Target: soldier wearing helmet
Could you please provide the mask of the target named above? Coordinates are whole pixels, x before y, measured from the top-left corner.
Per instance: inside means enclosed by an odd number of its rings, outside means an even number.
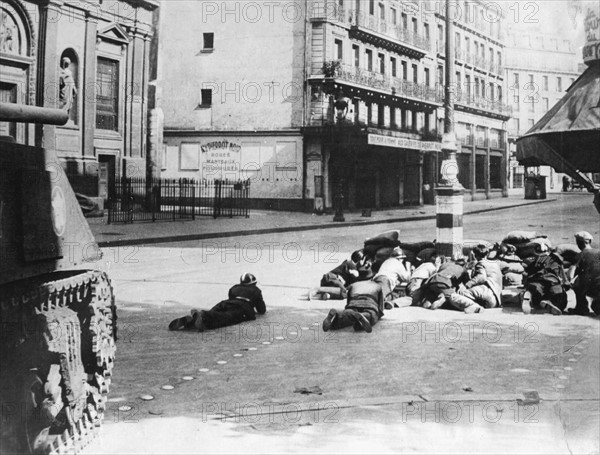
[[[240,278],[240,283],[230,288],[227,300],[223,300],[209,310],[199,310],[195,309],[191,311],[191,315],[176,319],[169,325],[169,330],[183,330],[181,329],[201,331],[215,329],[240,323],[246,321],[256,319],[256,313],[263,315],[266,311],[266,306],[261,291],[258,287],[256,277],[250,273],[244,273]]]
[[[321,287],[332,287],[340,289],[339,294],[324,293],[325,299],[332,298],[343,299],[347,299],[347,287],[355,282],[360,280],[360,269],[364,265],[365,257],[362,250],[358,250],[353,252],[350,259],[346,260],[329,272],[323,275],[320,284]]]

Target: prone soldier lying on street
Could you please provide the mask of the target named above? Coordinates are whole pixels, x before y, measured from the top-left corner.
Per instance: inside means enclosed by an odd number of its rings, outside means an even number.
[[[525,314],[529,314],[532,309],[532,305],[538,305],[542,308],[547,308],[553,315],[561,315],[567,306],[567,298],[566,291],[569,286],[569,282],[564,269],[562,257],[556,253],[550,251],[547,245],[543,243],[539,243],[536,247],[535,251],[536,255],[525,260],[526,284],[525,286],[526,290],[523,294],[522,299],[522,309]]]
[[[240,278],[240,284],[235,285],[229,290],[228,299],[222,301],[217,304],[210,310],[191,310],[191,316],[186,316],[173,320],[169,325],[169,330],[192,330],[201,332],[208,330],[237,324],[242,322],[256,319],[255,311],[259,314],[265,314],[266,310],[266,306],[261,291],[258,287],[256,278],[253,274],[245,273]]]
[[[501,305],[501,298],[503,286],[503,277],[501,269],[498,263],[487,258],[489,252],[485,245],[479,245],[471,251],[476,261],[472,273],[472,277],[464,286],[460,286],[457,292],[453,293],[449,296],[449,302],[455,307],[467,313],[478,313],[484,308],[493,308]]]
[[[445,262],[440,266],[438,271],[435,273],[423,283],[420,290],[420,294],[416,300],[418,304],[425,308],[434,310],[439,308],[446,303],[451,296],[457,291],[460,285],[466,283],[469,279],[469,275],[464,265],[464,259],[458,259],[453,261]]]
[[[421,288],[424,282],[434,274],[436,273],[441,265],[444,258],[443,256],[438,256],[437,253],[430,256],[428,260],[417,267],[412,274],[406,288],[406,295],[411,298],[412,306],[418,305],[421,298]]]
[[[393,307],[392,300],[394,300],[394,289],[401,283],[409,281],[411,277],[410,272],[403,263],[404,255],[399,247],[395,247],[391,256],[382,264],[377,273],[372,279],[372,280],[380,285],[383,293],[385,305],[388,309]]]
[[[600,315],[600,250],[591,247],[593,239],[592,235],[584,231],[575,234],[576,243],[581,251],[578,261],[575,265],[570,277],[577,299],[576,307],[573,312],[575,314],[585,315],[589,314],[589,303],[595,315]]]
[[[322,327],[325,332],[351,326],[356,330],[363,330],[370,334],[373,327],[383,315],[384,302],[382,289],[380,285],[373,281],[369,280],[367,281],[360,281],[353,284],[348,288],[347,303],[344,310],[331,309],[323,322]]]
[[[358,250],[353,252],[350,259],[346,260],[335,268],[323,276],[320,283],[320,287],[335,287],[340,289],[340,294],[336,296],[329,293],[324,294],[324,300],[331,298],[346,299],[347,295],[347,286],[359,280],[360,276],[359,268],[364,265],[365,258],[362,250]]]

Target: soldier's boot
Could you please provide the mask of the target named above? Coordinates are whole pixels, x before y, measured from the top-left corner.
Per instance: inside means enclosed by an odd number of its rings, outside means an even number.
[[[554,315],[562,315],[562,310],[549,300],[543,300],[541,301],[540,302],[540,306],[543,308],[547,308],[549,313],[550,312]]]
[[[523,313],[526,314],[530,314],[532,309],[531,304],[531,294],[529,291],[525,291],[522,295],[521,304]]]
[[[196,310],[191,310],[192,317],[192,321],[191,322],[187,328],[198,331],[198,332],[202,332],[206,329],[205,324],[203,318],[205,311],[203,310],[200,311]]]
[[[372,327],[370,321],[361,313],[356,311],[354,315],[353,315],[356,321],[354,325],[354,329],[356,330],[360,330],[361,329],[368,333],[372,333]]]
[[[187,316],[179,318],[178,318],[172,321],[169,325],[169,330],[175,331],[184,329],[190,324],[192,320],[192,316]]]
[[[324,320],[322,324],[323,331],[325,332],[329,331],[333,323],[337,317],[338,316],[337,311],[338,310],[332,309],[331,309],[328,314]]]

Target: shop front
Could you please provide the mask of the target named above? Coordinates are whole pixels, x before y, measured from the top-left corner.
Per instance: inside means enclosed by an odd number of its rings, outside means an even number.
[[[323,168],[325,175],[327,193],[325,197],[329,208],[338,191],[343,195],[344,207],[351,210],[358,209],[382,209],[409,205],[411,206],[423,204],[424,181],[423,176],[424,157],[441,150],[441,144],[437,142],[426,142],[415,138],[384,134],[380,130],[371,129],[364,134],[346,135],[333,141],[323,143]]]

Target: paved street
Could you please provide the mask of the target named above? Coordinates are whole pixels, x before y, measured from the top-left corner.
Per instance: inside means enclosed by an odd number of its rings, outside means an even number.
[[[460,453],[598,453],[600,449],[599,386],[600,331],[598,318],[541,314],[523,315],[519,309],[508,307],[470,316],[454,311],[409,308],[390,310],[370,334],[356,333],[351,329],[324,333],[319,326],[330,307],[343,308],[342,302],[308,302],[305,294],[329,270],[362,245],[365,238],[389,229],[400,228],[403,242],[435,239],[435,220],[270,234],[103,249],[118,298],[120,336],[113,384],[101,435],[84,453]],[[512,229],[536,230],[547,234],[554,243],[573,243],[572,233],[585,228],[599,240],[598,218],[588,196],[560,194],[556,202],[465,216],[465,239],[499,240]],[[268,305],[268,313],[254,322],[206,333],[176,333],[167,331],[168,322],[194,308],[209,308],[221,299],[244,271],[256,274]]]

